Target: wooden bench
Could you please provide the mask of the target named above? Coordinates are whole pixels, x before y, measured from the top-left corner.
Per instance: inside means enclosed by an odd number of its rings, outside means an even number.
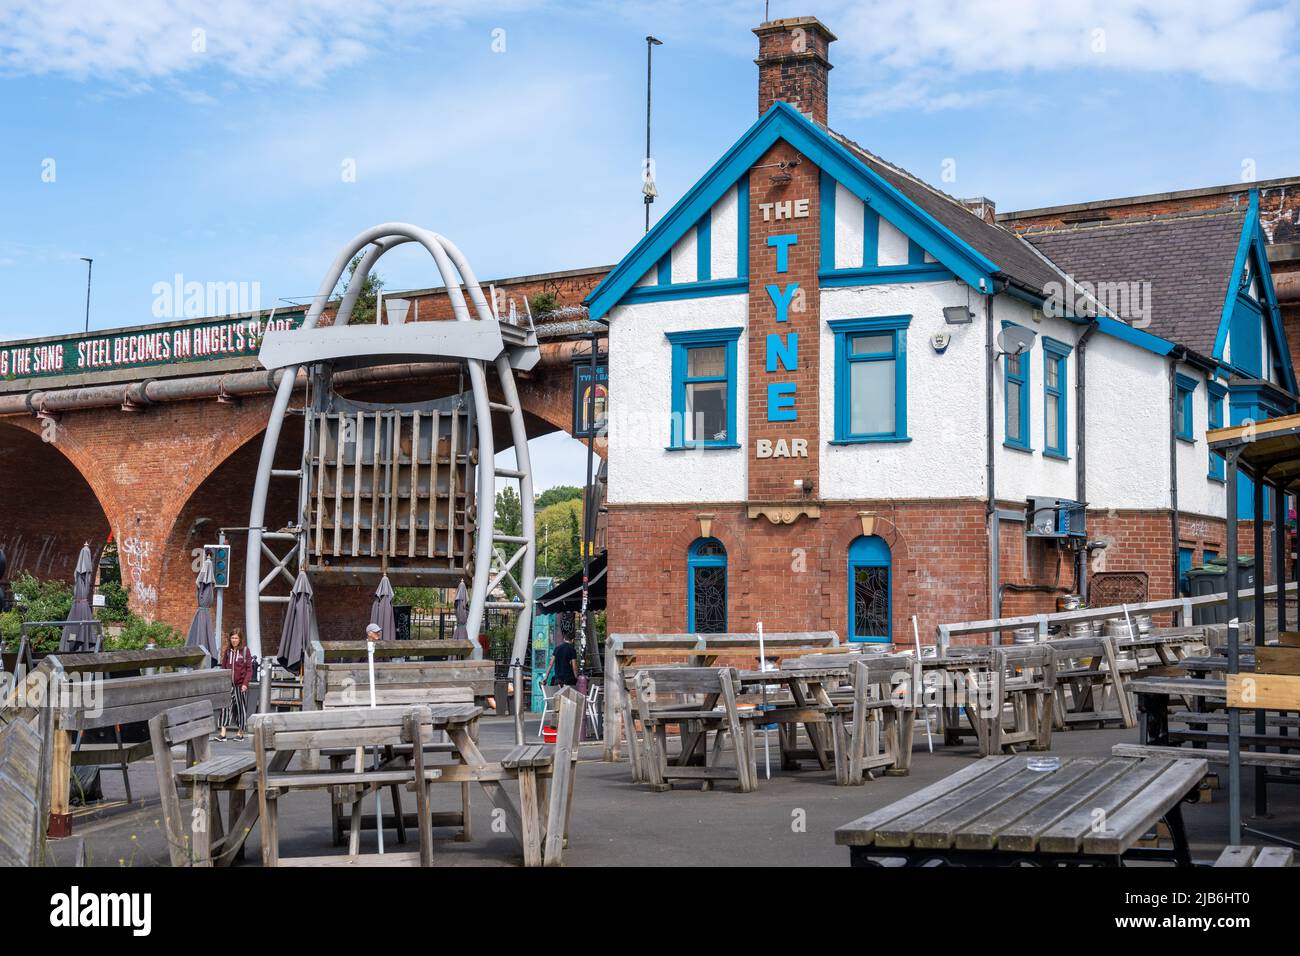
[[[430,817],[431,785],[442,773],[424,764],[424,732],[434,723],[427,707],[387,707],[256,715],[252,720],[262,832],[263,866],[283,866],[279,853],[278,800],[282,794],[295,790],[358,786],[352,805],[352,832],[348,855],[351,861],[359,860],[360,819],[364,797],[386,786],[412,784],[416,794],[419,846],[418,854],[388,854],[381,860],[366,861],[376,865],[432,865],[432,839]],[[389,760],[375,770],[360,760],[352,770],[290,770],[273,767],[274,759],[297,752],[332,747],[379,748],[396,744],[410,745],[410,766],[396,766]],[[321,857],[287,860],[288,865],[320,865]]]
[[[741,711],[737,705],[738,672],[733,668],[668,667],[638,670],[627,682],[627,723],[633,729],[638,716],[644,730],[639,744],[629,735],[629,747],[640,756],[634,758],[634,769],[639,764],[645,780],[656,792],[670,790],[674,780],[698,781],[708,791],[715,780],[735,779],[742,793],[758,788],[753,743],[753,720],[762,714],[754,710]],[[672,760],[667,753],[667,727],[677,725],[682,748]],[[718,762],[726,738],[732,738],[736,768],[721,767]],[[676,696],[699,697],[699,701],[676,702]],[[708,733],[714,733],[713,747],[708,747]]]
[[[199,648],[156,648],[144,650],[48,655],[38,669],[46,668],[49,690],[56,702],[50,789],[51,795],[50,836],[65,836],[71,834],[70,795],[71,767],[83,763],[141,759],[153,750],[142,746],[91,748],[84,758],[78,757],[77,739],[85,730],[145,722],[172,708],[195,702],[207,702],[217,709],[229,705],[231,678],[229,670],[210,667],[207,653]],[[138,671],[138,676],[114,676]]]
[[[376,707],[445,704],[473,704],[475,700],[473,688],[466,686],[441,686],[427,687],[376,683],[375,701]],[[457,840],[465,843],[471,841],[470,781],[461,783],[461,810],[457,812],[441,812],[433,815],[432,826],[459,828]],[[322,702],[323,710],[369,706],[370,696],[368,685],[349,686],[330,692]],[[343,787],[332,790],[333,842],[340,846],[345,840],[344,808],[353,802]],[[418,823],[413,815],[405,815],[401,794],[402,788],[393,783],[389,788],[393,809],[392,821],[400,844],[406,841],[406,827]],[[347,760],[355,756],[355,748],[334,747],[322,750],[319,755],[329,761],[332,770],[339,770]],[[434,734],[424,744],[424,754],[454,753],[454,747],[449,741],[433,741]],[[386,747],[388,755],[410,756],[410,745]],[[380,824],[371,816],[363,815],[360,822],[361,829],[372,829]]]
[[[915,714],[915,699],[921,688],[920,665],[915,656],[882,654],[810,655],[787,662],[783,669],[791,675],[818,675],[818,680],[794,681],[790,684],[795,706],[820,706],[829,725],[836,780],[838,785],[861,785],[877,770],[902,775],[910,771]],[[787,741],[783,740],[783,766],[788,766]],[[799,689],[801,684],[812,683],[811,692]]]
[[[955,744],[964,736],[974,735],[981,756],[996,755],[1025,743],[1030,750],[1049,750],[1054,719],[1056,657],[1049,642],[1031,644],[952,650],[943,659],[922,661],[922,666],[929,670],[942,669],[966,681],[966,693],[976,698],[960,705],[942,707],[944,743]],[[963,711],[967,726],[960,724]]]
[[[481,704],[494,694],[495,663],[490,660],[393,660],[392,657],[413,656],[412,647],[418,649],[424,645],[459,645],[466,642],[447,642],[376,641],[375,682],[377,692],[388,696],[404,690],[422,691],[441,688],[470,689],[475,701]],[[303,707],[310,711],[338,705],[346,697],[355,697],[354,707],[369,703],[369,676],[365,641],[351,642],[310,642],[303,666]]]
[[[1207,748],[1190,748],[1167,745],[1115,744],[1112,748],[1112,755],[1139,757],[1145,756],[1194,757],[1218,765],[1227,765],[1230,759],[1227,749]],[[1275,769],[1300,770],[1300,754],[1250,751],[1243,749],[1240,754],[1240,765]]]
[[[849,847],[852,865],[880,865],[884,860],[902,858],[909,865],[928,865],[936,861],[955,865],[1120,865],[1127,859],[1159,859],[1182,866],[1193,865],[1181,815],[1181,802],[1199,785],[1207,766],[1201,759],[1060,758],[1057,766],[1041,769],[1030,756],[991,756],[969,764],[950,776],[835,830],[835,843]],[[1173,849],[1144,848],[1137,844],[1161,818],[1168,825]]]
[[[604,759],[611,762],[619,759],[619,748],[626,734],[629,740],[629,755],[636,759],[632,752],[632,733],[627,733],[626,717],[628,710],[626,683],[628,676],[636,666],[665,666],[673,662],[696,667],[712,667],[720,656],[758,658],[758,643],[757,633],[683,634],[613,633],[607,638],[605,654],[604,707]],[[838,635],[832,631],[765,634],[764,652],[769,660],[792,658],[804,653],[826,653],[841,647]],[[634,778],[641,779],[641,775],[634,765]]]
[[[1290,848],[1276,847],[1260,848],[1256,846],[1240,845],[1230,845],[1224,849],[1214,864],[1215,867],[1251,867],[1270,868],[1291,867],[1294,863],[1294,850]]]
[[[1081,725],[1101,727],[1117,723],[1127,729],[1136,726],[1134,707],[1126,685],[1124,670],[1118,658],[1114,639],[1107,636],[1056,639],[1046,642],[1055,655],[1055,729],[1062,730]]]
[[[249,804],[245,797],[255,782],[256,759],[252,753],[233,753],[212,757],[209,738],[216,730],[214,710],[209,701],[199,701],[169,709],[148,721],[170,861],[173,867],[227,865],[234,859],[242,859],[245,842],[257,818],[257,804]],[[178,782],[193,794],[193,812],[187,816],[182,812]],[[179,770],[175,767],[171,748],[183,744],[186,749],[185,763]],[[223,829],[219,793],[228,792],[229,810],[228,825]]]
[[[47,705],[29,719],[10,720],[0,724],[0,867],[67,866],[84,866],[86,862],[85,844],[81,838],[73,837],[53,843],[46,840],[47,820],[50,802],[49,778],[45,770],[50,758],[53,729],[53,712]]]

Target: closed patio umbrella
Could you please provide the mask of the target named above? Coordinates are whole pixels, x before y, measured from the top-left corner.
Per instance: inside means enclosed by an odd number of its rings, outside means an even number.
[[[459,583],[454,603],[454,611],[456,623],[452,639],[459,641],[468,641],[467,623],[469,614],[469,596],[463,578]]]
[[[59,648],[60,652],[85,651],[94,650],[92,637],[94,616],[91,602],[94,574],[94,560],[87,542],[80,552],[74,574],[74,600],[63,631]]]
[[[213,564],[210,557],[205,557],[196,581],[197,610],[189,628],[185,646],[203,648],[215,663],[218,656],[218,647],[210,611],[214,603],[216,590]]]
[[[390,641],[396,639],[396,631],[393,607],[393,589],[386,574],[381,579],[374,596],[370,616],[370,623],[381,627],[380,640]]]
[[[307,643],[311,638],[314,613],[314,594],[306,573],[300,570],[292,588],[279,644],[276,654],[282,665],[288,668],[300,666],[304,656]]]

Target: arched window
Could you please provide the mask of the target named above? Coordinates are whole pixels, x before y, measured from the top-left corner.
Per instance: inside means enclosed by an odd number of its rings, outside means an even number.
[[[860,536],[851,543],[848,554],[848,640],[860,642],[889,642],[892,636],[891,555],[887,544],[879,536]]]
[[[688,553],[688,594],[687,627],[689,633],[725,633],[727,626],[727,560],[725,547],[716,538],[700,538],[693,542]]]

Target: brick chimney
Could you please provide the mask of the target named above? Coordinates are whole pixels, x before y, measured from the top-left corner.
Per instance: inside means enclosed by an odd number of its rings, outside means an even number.
[[[768,21],[753,30],[759,39],[759,55],[755,62],[759,68],[759,115],[765,113],[776,100],[784,100],[822,126],[827,125],[828,105],[828,76],[831,66],[828,57],[829,43],[837,39],[816,17],[796,17]]]

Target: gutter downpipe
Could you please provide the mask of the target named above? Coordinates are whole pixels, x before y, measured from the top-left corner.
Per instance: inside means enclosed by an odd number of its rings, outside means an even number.
[[[1177,465],[1178,438],[1176,433],[1177,397],[1177,367],[1180,361],[1185,359],[1185,350],[1178,348],[1169,353],[1169,408],[1170,412],[1169,445],[1169,457],[1171,524],[1171,539],[1172,597],[1177,597],[1178,591],[1179,566],[1180,520]]]
[[[989,581],[990,619],[997,619],[1001,613],[1000,568],[1000,524],[997,510],[995,482],[995,384],[997,352],[993,306],[994,292],[985,296],[986,344],[986,478],[987,491],[986,518],[988,525],[989,553]],[[998,635],[995,631],[992,642],[997,643]]]
[[[1095,318],[1091,318],[1077,341],[1076,386],[1076,499],[1086,505],[1086,361],[1088,341],[1099,326]],[[1089,553],[1086,547],[1078,554],[1076,572],[1079,594],[1086,607],[1088,597],[1088,563]]]

